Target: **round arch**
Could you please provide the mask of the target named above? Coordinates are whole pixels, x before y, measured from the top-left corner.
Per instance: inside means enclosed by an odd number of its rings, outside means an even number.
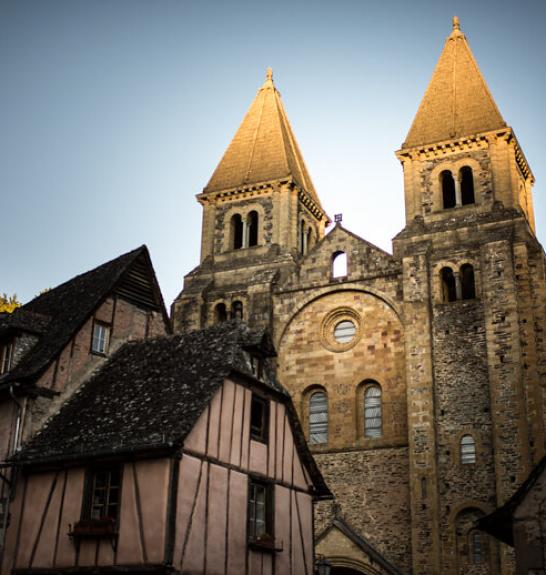
[[[379,571],[375,568],[357,559],[341,556],[327,556],[326,558],[332,565],[331,575],[381,575],[381,571]]]
[[[370,295],[375,297],[381,301],[391,309],[402,326],[404,325],[402,312],[391,298],[390,298],[383,293],[368,287],[364,290],[358,283],[348,283],[341,286],[329,286],[321,289],[305,299],[301,305],[292,313],[290,319],[285,323],[276,339],[275,346],[278,350],[287,330],[296,317],[307,307],[316,301],[328,295],[346,291],[354,291]]]

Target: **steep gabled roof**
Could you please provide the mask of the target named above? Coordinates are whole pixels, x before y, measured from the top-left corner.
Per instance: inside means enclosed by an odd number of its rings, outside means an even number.
[[[226,378],[237,373],[257,386],[266,387],[286,405],[299,453],[313,479],[318,495],[329,496],[329,491],[308,449],[289,395],[268,370],[264,380],[258,380],[252,375],[249,355],[244,350],[253,350],[267,357],[275,354],[269,335],[265,330],[252,330],[236,319],[185,335],[166,336],[150,340],[129,342],[122,346],[100,370],[74,394],[38,435],[32,439],[14,459],[22,464],[35,464],[87,459],[109,455],[180,447],[203,411]]]
[[[460,30],[458,18],[454,17],[453,22],[453,31],[447,39],[432,77],[402,148],[406,148],[443,141],[498,129],[506,126],[473,56],[465,36]]]
[[[150,259],[147,247],[143,245],[104,264],[43,293],[12,313],[9,317],[0,317],[0,331],[12,329],[38,334],[40,339],[34,346],[21,360],[14,369],[0,377],[0,386],[13,381],[33,381],[40,376],[107,296],[115,290],[124,298],[162,313],[167,326],[168,318]]]
[[[318,203],[318,199],[282,103],[280,95],[273,82],[271,69],[268,69],[266,80],[258,92],[246,115],[207,185],[204,189],[203,193],[230,189],[282,179],[291,178]]]

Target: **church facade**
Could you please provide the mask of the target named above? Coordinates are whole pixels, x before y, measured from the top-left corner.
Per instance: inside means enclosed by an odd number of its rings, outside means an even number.
[[[340,220],[326,236],[325,229],[330,222],[310,178],[270,72],[199,200],[203,207],[201,264],[185,277],[184,288],[172,306],[174,331],[187,332],[237,316],[253,327],[270,327],[278,354],[278,379],[292,395],[311,449],[336,500],[319,504],[315,512],[316,550],[333,564],[333,573],[477,574],[514,572],[510,551],[476,528],[476,521],[509,500],[544,454],[544,395],[546,356],[544,333],[546,307],[545,254],[535,235],[531,190],[534,179],[514,132],[503,120],[456,19],[404,143],[396,153],[403,167],[406,225],[394,239],[391,255],[345,229]]]

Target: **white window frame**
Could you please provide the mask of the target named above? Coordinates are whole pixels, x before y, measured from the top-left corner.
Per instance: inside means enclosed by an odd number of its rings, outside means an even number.
[[[91,348],[92,353],[103,355],[107,355],[109,347],[111,330],[111,326],[103,322],[95,321],[93,325]]]

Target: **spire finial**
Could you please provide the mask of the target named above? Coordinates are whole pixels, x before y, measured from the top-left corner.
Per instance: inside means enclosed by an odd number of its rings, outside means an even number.
[[[273,79],[273,72],[271,67],[268,67],[266,71],[266,79],[272,81]]]
[[[460,24],[459,17],[457,16],[453,16],[452,20],[453,30],[456,31],[460,31]]]

